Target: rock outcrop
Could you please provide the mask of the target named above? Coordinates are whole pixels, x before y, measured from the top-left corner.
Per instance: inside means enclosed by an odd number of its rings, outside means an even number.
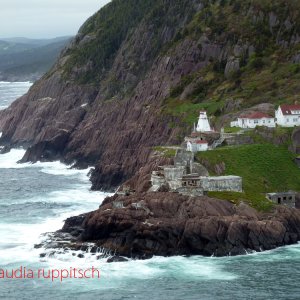
[[[73,218],[67,220],[64,229],[69,233],[73,231],[73,223],[78,233],[77,240],[83,242],[89,241],[94,242],[100,247],[122,256],[140,258],[146,258],[156,255],[168,256],[175,255],[193,255],[220,256],[245,254],[250,251],[260,251],[273,249],[280,246],[292,244],[300,240],[300,210],[277,206],[273,212],[261,214],[243,203],[237,206],[229,202],[205,197],[188,197],[173,193],[142,193],[129,196],[115,196],[106,198],[98,210],[87,214],[85,218],[80,217],[76,223]],[[83,230],[79,235],[78,227],[80,223]]]

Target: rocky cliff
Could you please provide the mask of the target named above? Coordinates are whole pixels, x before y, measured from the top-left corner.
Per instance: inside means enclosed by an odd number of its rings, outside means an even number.
[[[53,160],[59,159],[69,163],[74,163],[79,167],[96,166],[91,178],[95,189],[116,187],[146,164],[149,159],[153,146],[178,143],[190,128],[200,108],[208,109],[216,118],[266,101],[266,94],[274,105],[285,96],[288,101],[294,101],[298,90],[296,82],[299,75],[299,5],[297,1],[277,1],[276,5],[269,1],[249,0],[245,1],[173,0],[113,0],[85,23],[69,46],[65,49],[52,69],[40,80],[35,83],[28,93],[19,99],[10,108],[0,112],[0,130],[3,134],[0,142],[9,146],[21,145],[29,148],[22,161]],[[226,120],[221,118],[215,122],[221,124]],[[277,80],[269,80],[270,75]]]
[[[146,258],[155,255],[169,256],[174,255],[212,255],[219,256],[245,254],[250,251],[260,251],[273,249],[280,246],[292,244],[300,240],[300,210],[277,206],[273,212],[261,214],[243,203],[237,206],[225,201],[204,197],[190,197],[169,193],[141,193],[130,196],[120,196],[116,195],[105,200],[99,209],[84,216],[74,217],[67,220],[61,232],[76,235],[71,238],[81,242],[95,242],[97,246],[123,256],[139,258]]]

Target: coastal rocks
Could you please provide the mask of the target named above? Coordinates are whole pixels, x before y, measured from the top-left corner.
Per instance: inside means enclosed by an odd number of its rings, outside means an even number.
[[[116,262],[126,262],[129,260],[124,257],[120,256],[114,256],[107,259],[108,264],[109,263]]]
[[[168,256],[175,255],[212,255],[219,256],[245,254],[250,251],[261,251],[295,243],[300,240],[300,211],[279,206],[274,208],[273,212],[261,214],[243,203],[237,206],[227,201],[223,201],[206,197],[192,197],[184,196],[174,193],[142,193],[129,196],[115,195],[106,199],[98,210],[87,214],[82,224],[83,230],[79,237],[78,241],[85,242],[93,242],[99,247],[110,250],[120,256],[144,259],[156,255]],[[117,202],[123,204],[118,206],[113,204]]]
[[[28,148],[25,154],[21,160],[20,162],[29,162],[46,161],[50,161],[59,160],[62,158],[62,154],[67,143],[70,134],[71,133],[65,130],[61,130],[61,131],[57,133],[58,134],[51,139],[39,142]]]

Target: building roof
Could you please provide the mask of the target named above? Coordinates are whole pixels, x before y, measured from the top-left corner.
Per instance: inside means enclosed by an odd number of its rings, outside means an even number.
[[[257,119],[268,118],[272,118],[272,117],[265,113],[261,112],[255,112],[251,113],[247,115],[242,116],[241,118],[248,119]]]
[[[268,196],[292,196],[296,195],[296,192],[292,191],[287,191],[289,192],[279,192],[275,193],[277,192],[271,193],[267,193]]]
[[[198,140],[194,142],[197,144],[208,144],[208,142],[204,140]]]
[[[200,133],[198,132],[192,132],[191,135],[191,137],[199,137]]]
[[[283,105],[280,106],[280,107],[283,114],[284,115],[291,115],[292,113],[292,111],[300,111],[300,105],[298,104],[291,105],[285,104]]]

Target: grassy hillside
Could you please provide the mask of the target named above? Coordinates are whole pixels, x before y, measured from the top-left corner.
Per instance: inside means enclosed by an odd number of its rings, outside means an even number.
[[[259,144],[254,145],[247,145],[235,147],[227,147],[219,148],[213,151],[203,152],[197,154],[197,160],[207,165],[211,175],[215,174],[215,165],[225,162],[225,170],[224,175],[238,175],[243,177],[243,183],[244,193],[209,193],[213,196],[223,199],[231,200],[235,202],[246,201],[252,206],[260,210],[268,210],[271,206],[270,202],[265,199],[265,193],[272,192],[278,192],[291,190],[300,191],[300,170],[292,160],[296,157],[284,147],[279,147],[269,144]]]
[[[235,63],[235,67],[231,70],[228,58],[221,54],[216,55],[212,53],[205,68],[189,74],[182,78],[178,86],[173,88],[169,98],[165,100],[164,113],[170,115],[181,118],[185,124],[190,124],[196,120],[197,115],[195,111],[204,108],[217,117],[227,112],[225,107],[227,102],[234,103],[239,102],[237,111],[261,103],[268,102],[278,105],[284,102],[292,103],[299,99],[300,64],[297,55],[299,54],[300,48],[297,38],[300,28],[300,2],[292,0],[279,0],[275,2],[268,0],[222,0],[220,1],[204,1],[206,4],[205,8],[196,14],[188,26],[180,32],[181,39],[206,40],[206,43],[199,43],[200,50],[207,43],[211,43],[230,53],[230,60]],[[189,93],[182,97],[182,93],[191,86]]]

